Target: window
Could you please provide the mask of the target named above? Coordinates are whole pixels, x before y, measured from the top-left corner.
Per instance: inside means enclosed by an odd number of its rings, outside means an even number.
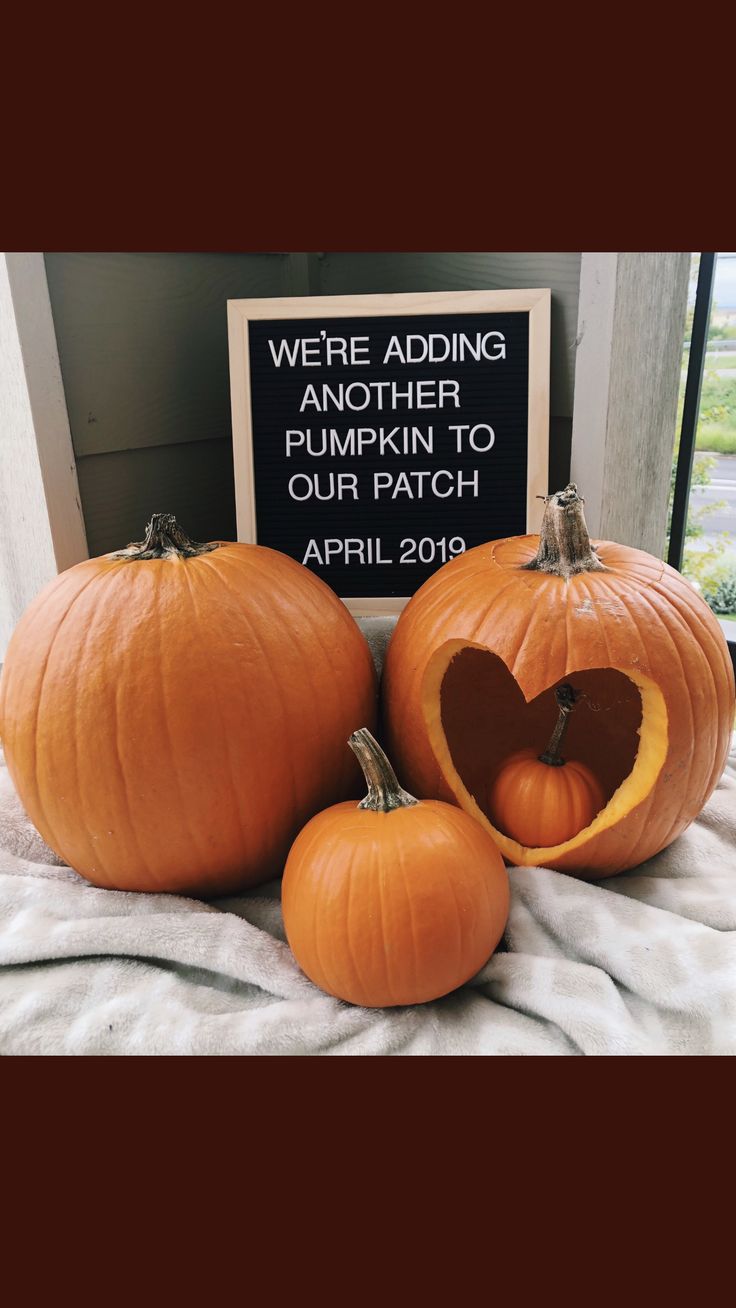
[[[693,582],[723,625],[724,633],[732,646],[736,640],[736,253],[693,254],[678,414],[676,446],[672,474],[668,560]]]

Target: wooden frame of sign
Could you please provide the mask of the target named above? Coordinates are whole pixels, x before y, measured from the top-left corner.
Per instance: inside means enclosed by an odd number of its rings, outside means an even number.
[[[413,591],[445,560],[465,548],[465,538],[450,528],[440,538],[402,539],[390,558],[383,555],[380,528],[390,497],[397,521],[404,515],[410,530],[416,499],[431,492],[442,501],[453,496],[479,497],[479,469],[493,448],[495,481],[492,474],[484,479],[496,496],[496,520],[489,517],[486,531],[475,522],[475,536],[467,546],[504,535],[538,531],[548,484],[550,289],[354,295],[234,300],[228,302],[229,355],[238,540],[266,544],[298,557],[303,547],[286,541],[299,515],[313,510],[328,517],[337,507],[353,530],[372,533],[362,537],[310,537],[305,556],[299,559],[331,583],[354,615],[399,613]],[[437,413],[444,424],[442,462],[457,462],[457,468],[432,471]],[[394,574],[393,594],[360,594],[361,589],[378,589],[397,561],[416,565]],[[285,501],[283,476],[276,494],[273,472],[281,458],[284,473],[293,471],[287,487],[293,502]],[[270,496],[265,512],[270,530],[257,532],[256,478],[260,503]],[[345,422],[371,421],[368,402],[382,410],[377,419],[388,425],[350,427]],[[427,426],[401,425],[403,401]],[[472,420],[461,424],[460,382],[470,398],[465,416]],[[316,319],[313,335],[296,336],[292,328]],[[398,471],[395,455],[424,471]],[[379,447],[392,471],[375,471]],[[490,422],[472,423],[473,416],[500,420],[499,437]],[[466,518],[482,506],[466,499],[462,511]],[[352,467],[345,473],[323,472],[332,453],[333,467]],[[375,508],[367,510],[363,488],[372,487]],[[339,427],[322,427],[319,436],[310,424],[339,422]],[[330,569],[332,548],[345,557]],[[315,505],[298,508],[314,494]],[[339,320],[353,320],[347,332]],[[332,500],[331,510],[316,506]],[[371,575],[363,587],[357,577]]]

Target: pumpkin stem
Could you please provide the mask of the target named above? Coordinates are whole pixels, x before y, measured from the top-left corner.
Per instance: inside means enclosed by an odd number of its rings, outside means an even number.
[[[565,683],[554,692],[559,711],[558,719],[546,750],[539,757],[539,761],[551,766],[563,766],[565,761],[560,755],[560,750],[569,722],[569,717],[580,694],[569,683]]]
[[[579,496],[576,484],[570,483],[565,489],[545,498],[545,510],[540,532],[538,551],[534,559],[521,566],[527,570],[537,570],[568,579],[581,572],[606,570],[591,544],[583,512],[584,499]]]
[[[117,559],[142,560],[181,557],[194,557],[214,550],[220,546],[217,542],[203,543],[194,542],[182,531],[173,515],[161,513],[153,514],[147,527],[145,539],[141,542],[130,543],[127,548],[110,555]]]
[[[347,742],[360,762],[368,788],[368,794],[358,805],[359,809],[387,812],[400,808],[416,805],[419,801],[401,788],[394,771],[386,755],[368,729],[362,728],[352,734]]]

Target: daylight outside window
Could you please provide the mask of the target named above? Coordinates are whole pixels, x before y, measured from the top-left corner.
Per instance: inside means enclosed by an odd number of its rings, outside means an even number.
[[[692,580],[721,622],[727,639],[736,641],[736,251],[717,254],[713,298],[708,328],[707,345],[697,427],[695,452],[686,526],[682,571]],[[696,253],[692,259],[677,425],[678,439],[681,424],[700,255]]]

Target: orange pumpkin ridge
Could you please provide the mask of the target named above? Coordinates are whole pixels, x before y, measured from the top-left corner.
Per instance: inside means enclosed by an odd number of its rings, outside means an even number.
[[[493,832],[507,861],[533,866],[544,864],[582,876],[603,877],[640,863],[670,843],[700,811],[724,768],[735,707],[733,671],[720,624],[687,580],[663,562],[642,551],[609,542],[590,543],[577,490],[572,485],[547,500],[541,534],[491,542],[467,551],[434,573],[403,610],[387,651],[383,681],[383,704],[390,749],[412,790],[459,804]],[[570,729],[570,756],[587,767],[603,785],[605,804],[593,821],[572,839],[537,849],[505,836],[490,822],[487,806],[488,779],[528,739],[549,728],[554,689],[568,680],[585,690],[597,713],[581,709]]]
[[[368,644],[345,606],[321,580],[287,556],[263,547],[238,543],[189,541],[170,515],[153,515],[144,542],[73,567],[52,581],[26,610],[11,639],[0,683],[0,731],[11,776],[28,814],[49,845],[76,870],[96,884],[120,889],[165,890],[214,896],[279,875],[294,835],[315,812],[359,789],[359,771],[343,745],[347,734],[376,714],[376,677]]]

